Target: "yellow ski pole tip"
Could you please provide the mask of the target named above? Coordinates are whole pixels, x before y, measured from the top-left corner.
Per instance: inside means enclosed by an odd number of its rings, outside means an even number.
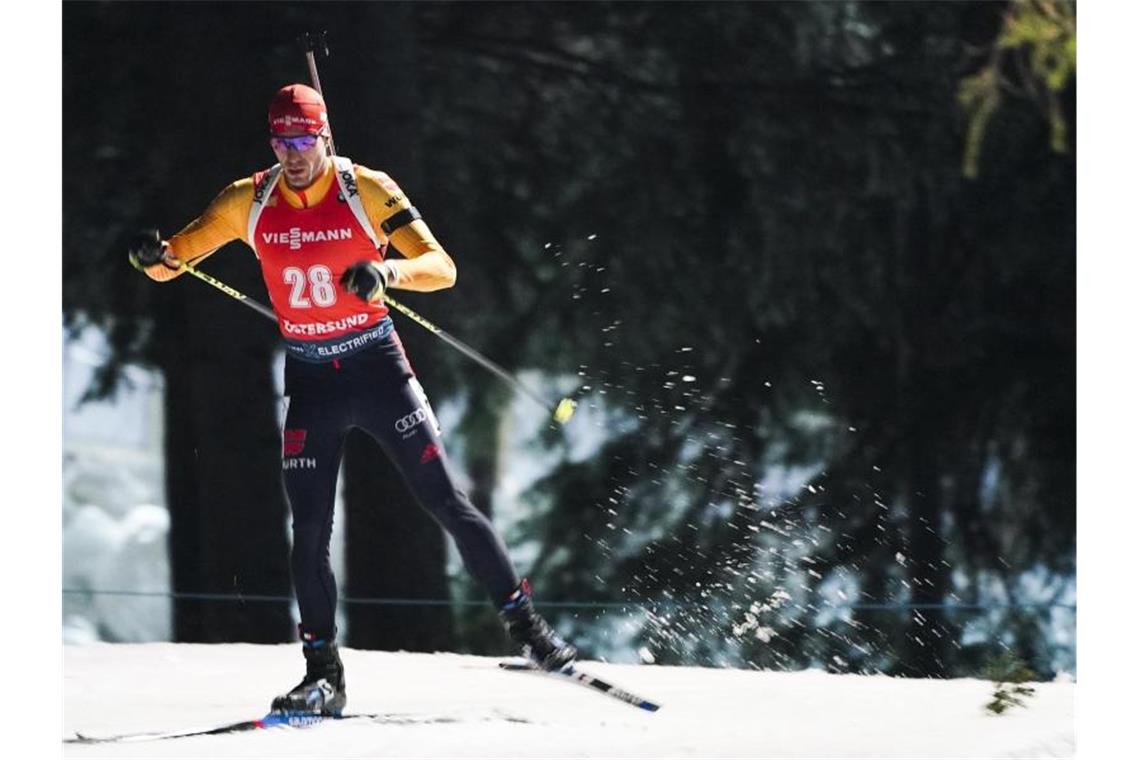
[[[560,401],[555,410],[553,416],[554,420],[560,424],[565,424],[573,415],[576,406],[575,402],[568,398],[565,398]]]

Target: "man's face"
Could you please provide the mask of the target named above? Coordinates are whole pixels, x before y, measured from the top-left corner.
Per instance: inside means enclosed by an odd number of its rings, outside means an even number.
[[[295,189],[304,189],[313,183],[324,171],[327,158],[326,139],[322,136],[301,132],[274,135],[269,141],[278,161],[282,166],[284,178],[289,187]]]

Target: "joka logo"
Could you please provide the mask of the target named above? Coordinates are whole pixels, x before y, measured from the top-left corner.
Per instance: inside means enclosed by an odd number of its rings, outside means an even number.
[[[262,203],[264,199],[264,194],[269,182],[271,176],[271,172],[266,172],[265,174],[257,184],[254,190],[254,203]]]
[[[285,430],[283,434],[283,452],[284,456],[297,456],[303,452],[307,435],[307,431],[303,429],[295,429],[291,430]]]
[[[422,451],[420,459],[421,464],[425,464],[440,458],[440,449],[435,443],[429,443]]]
[[[395,430],[400,433],[404,433],[410,430],[415,426],[424,421],[427,417],[426,412],[422,409],[416,409],[415,411],[398,419],[395,424]]]
[[[353,171],[341,171],[339,175],[348,193],[349,197],[357,196],[358,192],[355,177]]]

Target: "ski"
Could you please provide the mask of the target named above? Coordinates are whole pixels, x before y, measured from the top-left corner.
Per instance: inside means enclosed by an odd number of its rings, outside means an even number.
[[[142,742],[236,733],[279,727],[306,728],[330,720],[377,719],[380,715],[366,714],[347,714],[339,716],[330,716],[299,712],[271,712],[260,719],[243,721],[207,728],[165,732],[147,732],[100,737],[87,735],[77,732],[74,738],[65,739],[63,743],[72,744],[119,743]]]
[[[513,672],[525,672],[554,677],[566,681],[588,687],[600,693],[614,698],[647,711],[654,712],[660,709],[660,705],[656,703],[610,684],[578,669],[572,664],[556,671],[547,671],[528,661],[506,661],[499,663],[499,667],[505,670]]]

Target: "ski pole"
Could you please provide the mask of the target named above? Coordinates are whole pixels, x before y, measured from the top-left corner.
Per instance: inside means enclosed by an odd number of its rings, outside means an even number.
[[[407,307],[401,304],[386,293],[383,297],[385,302],[465,355],[493,373],[506,382],[515,390],[521,393],[545,408],[550,412],[555,420],[561,424],[565,424],[573,414],[576,403],[568,398],[561,399],[557,405],[550,407],[544,398],[512,376],[503,368]]]
[[[465,355],[478,363],[506,382],[515,390],[526,396],[547,410],[558,423],[564,424],[571,418],[576,404],[570,398],[564,398],[552,408],[542,396],[512,376],[503,368],[390,296],[386,293],[383,298],[387,304],[396,309]],[[166,259],[172,263],[177,262],[179,267],[195,277],[212,286],[276,323],[277,317],[271,309],[188,263],[170,258]]]
[[[506,370],[407,307],[398,302],[385,292],[383,299],[388,305],[394,308],[506,382],[514,389],[530,398],[551,413],[554,420],[563,425],[572,417],[577,403],[567,397],[562,398],[556,405],[552,406],[538,394],[510,375]],[[317,69],[315,53],[319,46],[327,58],[329,54],[325,30],[317,34],[307,32],[301,35],[300,41],[305,50],[311,81],[315,90],[324,98]],[[330,124],[328,127],[330,151],[335,155]]]
[[[252,299],[228,285],[200,270],[187,262],[171,257],[165,259],[171,263],[177,263],[179,267],[200,280],[214,287],[276,323],[277,318],[274,312],[268,307]]]

